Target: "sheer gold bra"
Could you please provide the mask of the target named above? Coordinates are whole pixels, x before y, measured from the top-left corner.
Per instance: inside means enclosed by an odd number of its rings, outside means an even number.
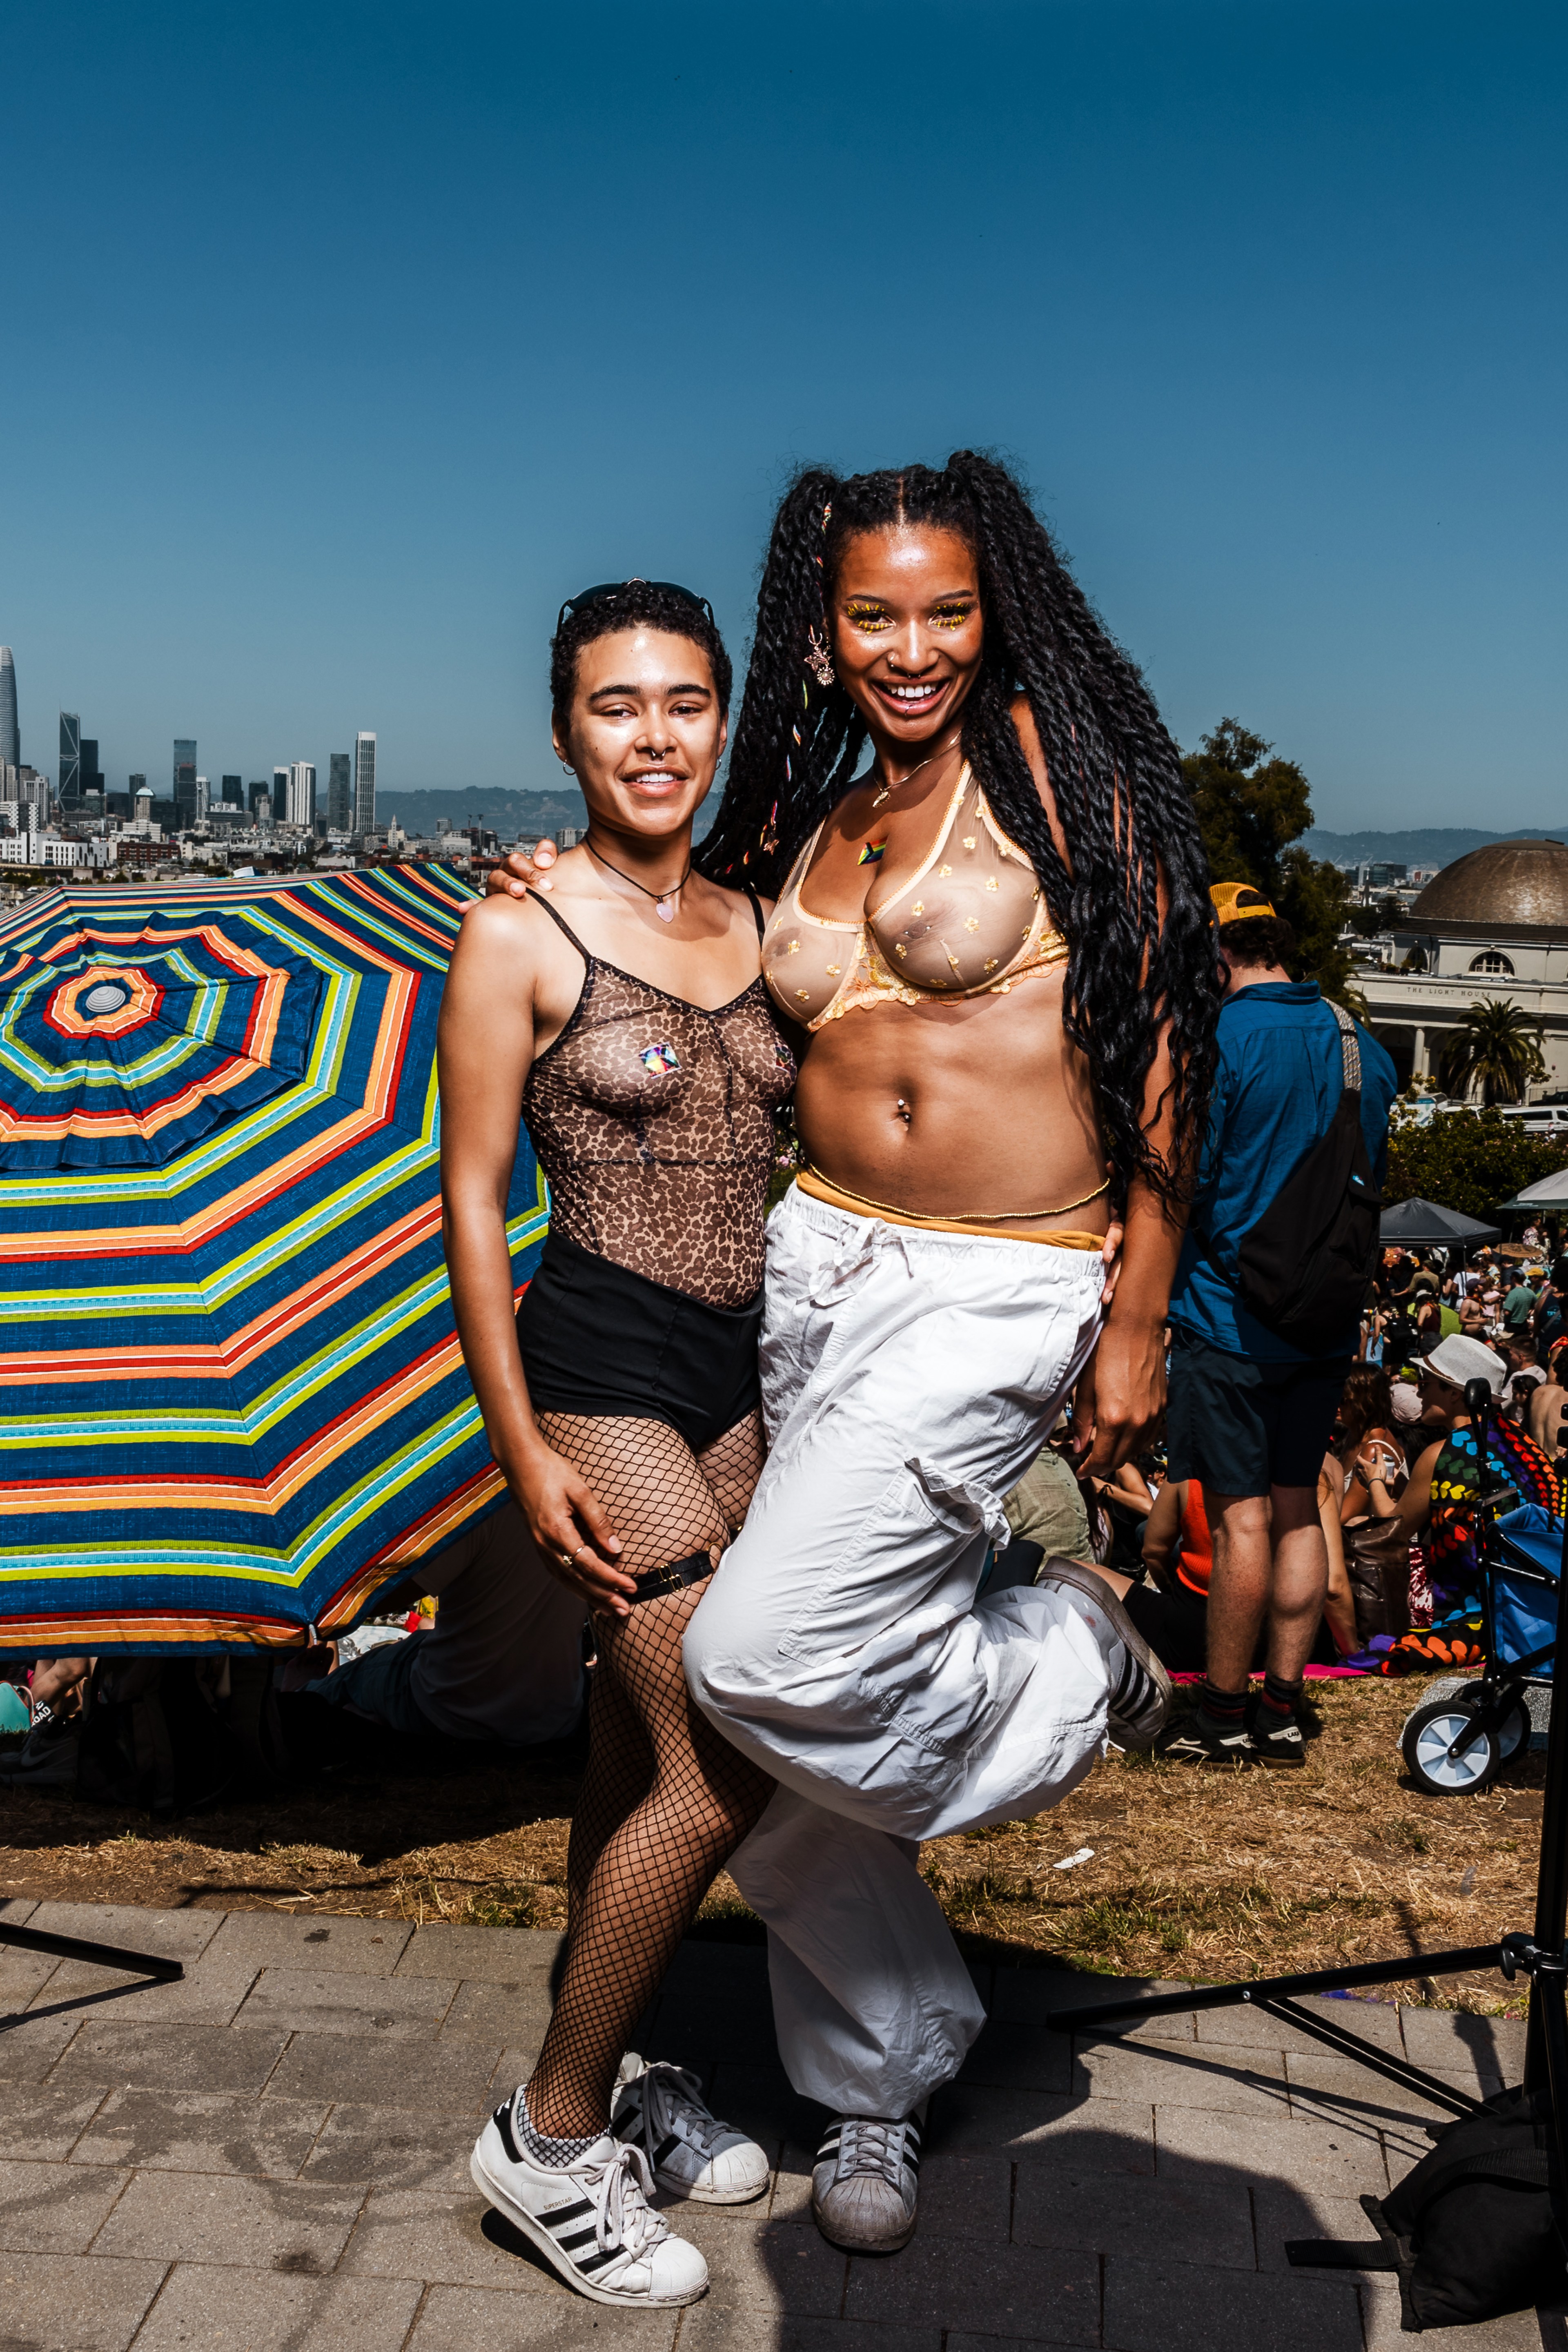
[[[994,822],[982,788],[965,762],[932,848],[914,876],[857,922],[815,917],[801,903],[801,887],[821,836],[819,824],[793,866],[763,939],[763,971],[767,988],[781,1009],[811,1032],[851,1010],[892,1000],[910,1006],[936,997],[960,998],[1009,991],[1016,981],[1066,962],[1068,944],[1052,926],[1033,864]],[[862,866],[879,864],[882,846],[873,840],[861,852]]]

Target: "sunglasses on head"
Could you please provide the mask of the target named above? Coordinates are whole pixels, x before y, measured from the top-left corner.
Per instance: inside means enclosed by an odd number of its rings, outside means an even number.
[[[569,615],[613,601],[633,586],[644,585],[678,597],[703,613],[711,625],[715,625],[711,604],[682,585],[672,582],[647,580],[636,576],[624,582],[600,583],[587,589],[563,603],[558,614],[557,634]]]

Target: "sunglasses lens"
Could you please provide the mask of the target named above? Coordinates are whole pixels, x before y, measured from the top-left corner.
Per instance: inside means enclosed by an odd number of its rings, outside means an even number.
[[[566,601],[560,609],[557,625],[558,631],[568,616],[620,596],[629,586],[645,586],[679,597],[704,614],[711,625],[714,617],[710,603],[679,583],[665,581],[652,581],[636,577],[629,581],[600,583]]]

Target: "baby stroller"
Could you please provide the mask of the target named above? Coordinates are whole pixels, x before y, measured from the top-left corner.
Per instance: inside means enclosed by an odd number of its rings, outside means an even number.
[[[1479,1678],[1415,1709],[1406,1721],[1401,1738],[1402,1757],[1414,1780],[1426,1793],[1443,1795],[1483,1789],[1512,1757],[1529,1746],[1531,1727],[1526,1696],[1531,1685],[1549,1685],[1552,1675],[1563,1543],[1563,1522],[1537,1503],[1521,1505],[1513,1489],[1504,1488],[1479,1497],[1480,1568],[1486,1667]]]

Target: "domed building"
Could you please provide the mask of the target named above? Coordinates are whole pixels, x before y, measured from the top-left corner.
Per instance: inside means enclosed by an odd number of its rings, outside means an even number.
[[[1568,1088],[1568,844],[1553,840],[1513,840],[1489,845],[1443,867],[1396,928],[1391,964],[1357,972],[1368,1003],[1372,1030],[1394,1057],[1403,1085],[1415,1076],[1436,1077],[1445,1039],[1479,999],[1503,999],[1541,1024],[1547,1076],[1530,1088],[1531,1097]]]

